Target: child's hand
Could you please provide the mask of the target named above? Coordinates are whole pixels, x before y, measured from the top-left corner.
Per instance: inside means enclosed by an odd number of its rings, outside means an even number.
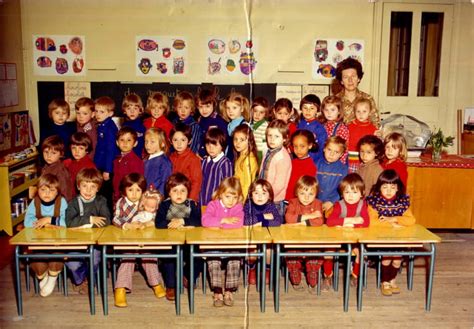
[[[105,226],[106,222],[106,218],[105,217],[95,216],[90,216],[90,224],[97,226],[97,227],[101,227]]]
[[[307,221],[311,219],[320,218],[322,217],[322,213],[319,211],[315,211],[315,212],[308,214],[302,215],[301,217],[301,221]]]
[[[273,220],[274,218],[273,214],[271,213],[265,213],[263,216],[265,220]]]
[[[389,217],[381,216],[380,219],[382,222],[387,222],[393,224],[398,224],[398,220],[397,217]]]
[[[40,229],[45,227],[49,224],[51,224],[51,217],[44,217],[39,219],[34,222],[33,223],[33,227],[37,229]]]
[[[221,224],[236,224],[239,220],[239,218],[237,217],[225,217],[227,218],[222,218],[221,220]]]
[[[106,172],[105,172],[102,174],[103,176],[104,181],[106,181],[110,180],[110,173]]]
[[[364,223],[364,219],[360,216],[356,216],[358,217],[353,217],[352,219],[352,223],[355,224],[362,224]]]
[[[184,226],[185,222],[184,223],[184,219],[180,218],[173,218],[168,225],[168,228],[172,229],[176,229]]]
[[[333,203],[331,201],[327,201],[323,203],[322,206],[322,210],[325,211],[326,211],[333,207]]]

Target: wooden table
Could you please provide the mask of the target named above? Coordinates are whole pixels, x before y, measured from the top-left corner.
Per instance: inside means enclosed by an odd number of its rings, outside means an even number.
[[[142,258],[174,258],[176,261],[176,286],[175,303],[176,315],[180,314],[180,296],[182,281],[182,246],[185,240],[185,232],[182,230],[147,228],[142,230],[123,230],[114,226],[108,226],[98,240],[97,243],[102,246],[102,252],[103,260],[102,264],[103,286],[103,305],[104,315],[108,315],[107,284],[107,259]],[[112,247],[113,252],[108,254],[107,250],[108,245]],[[134,253],[126,253],[127,251]],[[156,251],[153,253],[149,252]]]
[[[98,238],[104,230],[100,228],[90,229],[51,228],[38,229],[30,228],[25,228],[16,235],[10,240],[10,244],[15,245],[15,281],[17,296],[17,307],[19,317],[23,314],[21,285],[20,272],[20,259],[30,259],[59,258],[57,259],[87,258],[89,262],[89,282],[90,314],[95,315],[94,276],[94,263],[93,250]],[[20,253],[21,246],[27,247],[32,253]],[[74,253],[69,252],[74,251]]]
[[[265,275],[266,253],[266,244],[272,242],[272,239],[267,228],[257,227],[245,227],[234,229],[226,229],[197,227],[186,232],[186,243],[190,245],[190,256],[189,307],[190,313],[194,314],[194,257],[259,257],[261,261],[260,272],[261,278],[260,289],[260,304],[261,312],[265,312]],[[194,248],[196,244],[202,252],[195,252]],[[223,252],[223,250],[229,250],[229,252]]]
[[[274,300],[275,312],[279,312],[279,301],[280,277],[279,268],[283,257],[292,256],[333,256],[346,257],[347,262],[344,283],[344,289],[343,308],[346,313],[348,309],[349,291],[350,264],[352,249],[351,244],[357,243],[359,229],[336,227],[328,227],[325,225],[319,227],[315,227],[288,225],[283,225],[280,227],[273,227],[269,228],[276,251],[275,271]],[[300,251],[300,249],[326,249],[326,251]],[[292,253],[284,251],[280,249],[293,249]],[[344,244],[346,247],[346,251],[340,251]]]
[[[408,269],[409,273],[408,287],[411,291],[412,283],[412,276],[414,264],[414,256],[430,256],[430,264],[428,276],[428,280],[427,295],[425,305],[425,310],[429,311],[431,307],[431,301],[436,249],[435,244],[441,242],[441,238],[429,231],[421,225],[417,224],[409,227],[396,227],[376,226],[360,229],[360,236],[359,240],[360,246],[360,259],[363,260],[367,256],[409,256],[410,260]],[[363,281],[365,266],[361,266],[360,271],[358,289],[358,311],[362,311],[362,303]],[[429,249],[424,248],[424,244],[429,244]],[[369,251],[370,247],[375,250]]]

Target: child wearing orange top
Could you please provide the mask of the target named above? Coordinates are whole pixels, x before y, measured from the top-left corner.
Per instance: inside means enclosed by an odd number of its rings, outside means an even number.
[[[290,224],[312,226],[319,226],[323,225],[322,207],[322,202],[316,198],[318,187],[318,183],[315,177],[304,175],[297,180],[295,191],[296,197],[290,200],[286,210],[285,219],[285,223]],[[306,280],[308,284],[308,289],[310,293],[315,294],[318,281],[318,272],[323,262],[322,258],[310,257],[287,257],[286,261],[289,272],[290,280],[295,290],[303,290],[304,288],[301,283],[302,276],[303,262],[305,263]]]
[[[346,146],[349,139],[349,131],[347,126],[343,121],[342,101],[339,97],[335,96],[328,96],[323,99],[322,105],[323,119],[323,125],[326,131],[328,138],[334,136],[338,136],[342,138],[346,141]],[[347,151],[345,151],[340,160],[343,164],[347,164]]]
[[[359,154],[357,146],[361,138],[367,135],[374,135],[378,128],[370,121],[369,117],[372,110],[372,104],[370,100],[366,98],[357,98],[354,103],[354,111],[355,119],[348,124],[349,135],[348,146],[348,154],[349,172],[357,172],[358,168],[360,164],[359,159]]]
[[[404,136],[397,132],[393,132],[385,137],[384,141],[385,157],[382,163],[383,169],[394,169],[400,177],[404,186],[407,186],[408,174],[406,162],[407,156],[407,145]]]
[[[146,107],[146,111],[150,116],[143,121],[143,124],[147,130],[151,128],[161,128],[169,139],[170,133],[173,126],[169,120],[166,117],[170,109],[168,97],[164,94],[160,92],[154,92],[148,97]]]

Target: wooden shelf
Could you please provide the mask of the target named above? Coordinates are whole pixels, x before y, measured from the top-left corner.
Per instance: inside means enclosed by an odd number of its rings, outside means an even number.
[[[17,217],[13,218],[11,218],[12,222],[12,226],[15,226],[20,223],[23,222],[25,217],[26,211],[24,212]]]
[[[18,186],[11,190],[10,191],[10,197],[13,197],[26,190],[31,186],[34,185],[36,185],[38,181],[38,178],[33,178],[35,179],[28,180],[24,183]]]

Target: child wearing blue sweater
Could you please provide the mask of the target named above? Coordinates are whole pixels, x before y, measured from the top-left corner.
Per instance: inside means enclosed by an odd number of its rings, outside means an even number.
[[[25,227],[33,227],[37,229],[60,226],[65,227],[65,213],[67,206],[67,202],[59,193],[59,181],[55,175],[51,174],[46,174],[39,177],[37,188],[37,195],[30,204],[27,209],[24,222]],[[35,273],[36,277],[40,280],[40,295],[44,297],[48,296],[53,292],[57,278],[63,267],[63,262],[58,260],[46,261],[31,261],[31,267]]]
[[[197,154],[199,150],[201,141],[201,129],[198,124],[193,117],[195,109],[195,105],[194,100],[192,94],[186,91],[182,91],[174,98],[173,105],[174,110],[178,116],[177,117],[172,124],[176,125],[176,123],[181,122],[187,125],[191,128],[191,135],[192,135],[189,147],[193,153]]]
[[[125,127],[129,127],[135,130],[137,134],[137,145],[133,149],[134,153],[141,159],[143,154],[144,144],[144,136],[146,129],[143,123],[141,116],[144,110],[142,100],[138,95],[134,93],[129,93],[123,100],[122,105],[122,109],[126,117],[126,118],[122,126]]]
[[[145,147],[146,151],[149,155],[147,159],[144,162],[144,175],[149,189],[150,185],[153,189],[158,190],[163,195],[165,195],[165,185],[167,180],[172,173],[172,164],[167,155],[169,148],[167,137],[165,132],[160,128],[149,128],[145,134]]]
[[[320,108],[321,104],[319,97],[313,94],[309,94],[304,96],[300,102],[301,119],[298,125],[298,129],[303,129],[311,131],[315,137],[315,141],[319,147],[317,152],[311,152],[310,155],[314,162],[322,158],[323,158],[323,154],[322,149],[325,144],[327,137],[327,133],[323,125],[319,121]]]

